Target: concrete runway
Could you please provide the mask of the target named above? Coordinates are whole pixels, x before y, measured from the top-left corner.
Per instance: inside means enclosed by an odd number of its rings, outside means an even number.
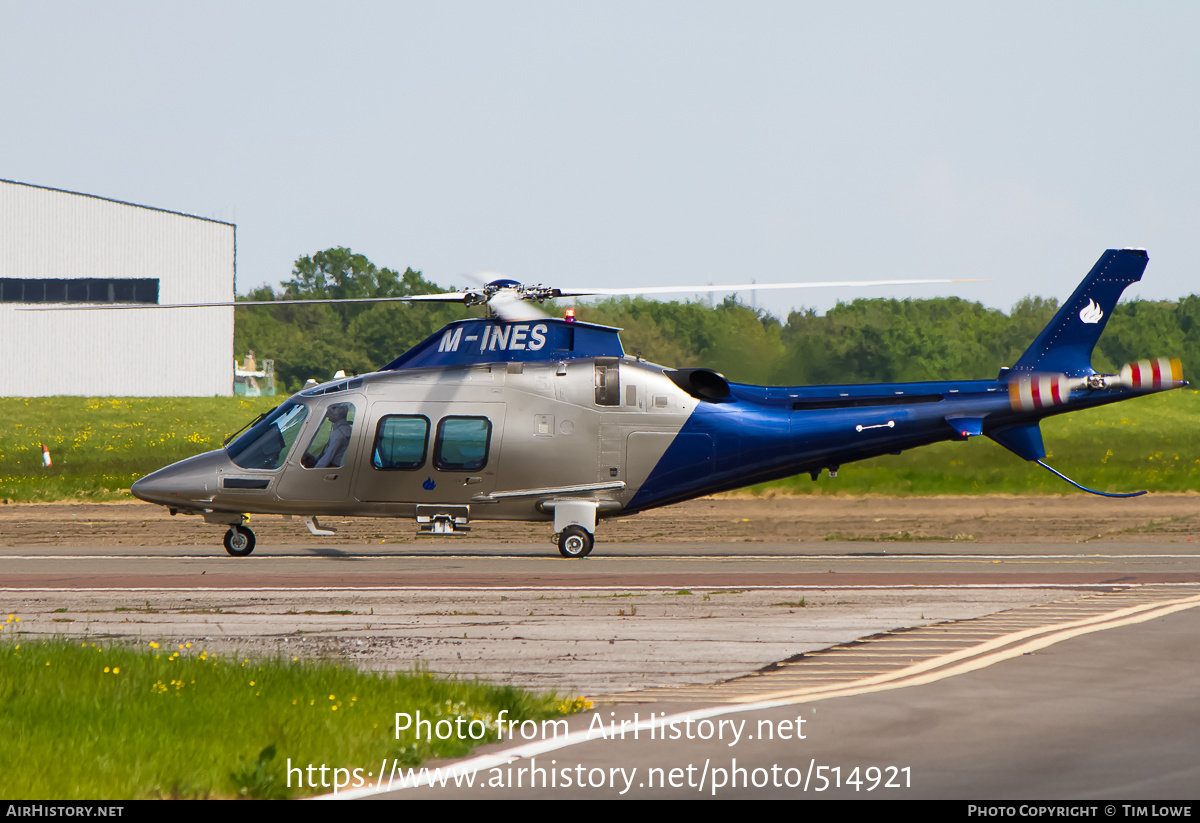
[[[21,614],[23,634],[197,641],[209,650],[335,656],[380,669],[413,668],[580,694],[597,701],[597,712],[573,719],[574,725],[699,710],[736,711],[712,716],[782,733],[803,713],[812,733],[803,740],[590,740],[567,751],[525,755],[495,781],[515,780],[513,769],[547,758],[576,775],[608,775],[603,786],[472,789],[470,797],[692,797],[713,795],[714,780],[738,780],[736,766],[747,768],[745,785],[719,787],[716,797],[863,797],[866,770],[883,781],[870,795],[891,797],[1194,798],[1200,793],[1195,754],[1200,748],[1195,704],[1197,611],[1189,605],[1200,591],[1200,546],[1194,543],[903,543],[898,546],[833,541],[816,543],[603,544],[585,561],[562,560],[545,544],[282,545],[240,560],[203,546],[14,545],[0,549],[0,608]],[[618,767],[637,768],[653,785],[613,784]],[[1053,644],[994,661],[988,656],[1053,636]],[[904,671],[922,664],[946,675],[908,684]],[[1101,628],[1061,637],[1063,626],[1084,620]],[[442,788],[400,791],[402,796],[445,796]],[[962,661],[986,660],[987,666],[957,673]],[[1148,622],[1119,622],[1133,608]],[[881,645],[899,639],[912,641],[899,650]],[[803,772],[807,789],[792,784]],[[751,708],[764,699],[781,705]]]

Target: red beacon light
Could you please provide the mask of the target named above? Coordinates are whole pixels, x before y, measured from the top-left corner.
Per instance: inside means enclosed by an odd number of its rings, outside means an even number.
[[[576,318],[575,313],[575,309],[572,307],[565,309],[565,321],[571,323],[569,322],[574,322]]]

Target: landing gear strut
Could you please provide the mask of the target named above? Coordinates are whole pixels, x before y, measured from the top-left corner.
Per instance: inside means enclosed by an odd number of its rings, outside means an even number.
[[[565,558],[583,558],[588,556],[593,548],[598,502],[585,500],[559,500],[553,502],[554,525],[559,552]]]
[[[564,529],[559,533],[557,542],[560,554],[566,558],[582,558],[587,556],[592,550],[594,543],[594,537],[582,527],[577,525],[572,525]]]
[[[255,535],[250,528],[240,525],[232,525],[225,534],[223,542],[226,550],[231,556],[242,557],[250,555],[255,547]]]

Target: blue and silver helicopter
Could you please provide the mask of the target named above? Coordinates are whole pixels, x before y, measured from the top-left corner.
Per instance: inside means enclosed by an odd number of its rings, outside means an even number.
[[[1124,288],[1140,279],[1149,259],[1144,250],[1108,250],[1015,365],[991,379],[905,383],[772,387],[738,384],[707,368],[665,368],[625,354],[616,328],[544,316],[535,304],[553,298],[635,292],[604,289],[567,290],[501,280],[460,292],[385,299],[450,301],[488,305],[490,317],[453,322],[377,371],[304,388],[222,448],[166,467],[136,482],[131,491],[139,498],[228,527],[223,544],[232,556],[249,556],[256,544],[246,514],[299,515],[314,534],[332,534],[316,520],[320,515],[414,518],[425,532],[447,534],[469,530],[472,520],[552,521],[555,542],[563,557],[584,558],[591,552],[599,521],[799,473],[835,475],[841,465],[942,441],[986,436],[1028,461],[1047,466],[1039,422],[1045,417],[1184,386],[1179,360],[1161,358],[1130,363],[1117,374],[1098,374],[1091,366],[1091,353]],[[757,284],[753,289],[834,284]],[[643,293],[699,289],[639,289]]]

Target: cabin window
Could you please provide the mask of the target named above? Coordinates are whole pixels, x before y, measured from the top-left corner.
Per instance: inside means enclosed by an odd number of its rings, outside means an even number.
[[[439,470],[454,471],[476,471],[483,468],[486,464],[491,431],[491,422],[487,417],[446,417],[439,422],[435,447],[434,464]]]
[[[620,405],[620,391],[618,358],[598,357],[595,361],[595,405],[614,406]]]
[[[378,425],[372,453],[372,464],[376,469],[387,470],[411,470],[421,468],[425,462],[430,421],[426,417],[419,415],[392,415],[383,417]]]

